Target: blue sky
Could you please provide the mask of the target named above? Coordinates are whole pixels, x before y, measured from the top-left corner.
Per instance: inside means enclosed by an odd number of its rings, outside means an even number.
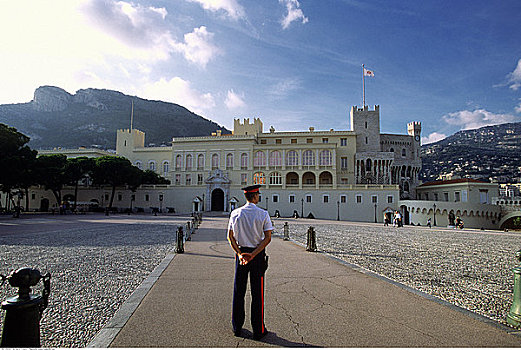
[[[406,133],[406,123],[413,120],[422,122],[424,143],[437,140],[460,130],[521,120],[521,0],[494,1],[290,0],[164,0],[151,1],[77,0],[22,1],[0,0],[0,47],[2,87],[0,91],[0,104],[31,101],[34,90],[41,85],[56,85],[72,93],[79,89],[92,87],[112,89],[140,97],[177,103],[230,129],[234,118],[261,117],[266,131],[273,125],[277,131],[306,130],[312,125],[318,130],[349,130],[349,112],[351,105],[362,105],[362,64],[374,71],[375,77],[366,77],[366,102],[369,106],[380,105],[382,133]]]

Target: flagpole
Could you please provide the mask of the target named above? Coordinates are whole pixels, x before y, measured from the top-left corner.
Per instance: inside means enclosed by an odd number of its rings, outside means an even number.
[[[362,68],[363,85],[363,106],[361,107],[365,107],[365,78],[364,65],[363,63]]]

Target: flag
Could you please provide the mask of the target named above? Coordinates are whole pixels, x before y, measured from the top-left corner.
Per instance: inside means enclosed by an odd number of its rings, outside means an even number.
[[[374,71],[370,70],[367,70],[364,66],[363,70],[364,76],[374,77],[375,75],[374,76]]]

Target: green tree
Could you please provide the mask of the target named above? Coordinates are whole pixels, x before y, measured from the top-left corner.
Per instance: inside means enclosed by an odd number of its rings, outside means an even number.
[[[123,186],[136,183],[134,177],[136,174],[134,167],[129,160],[123,157],[111,156],[104,156],[95,159],[95,166],[93,170],[93,179],[95,184],[102,185],[110,185],[112,189],[111,195],[108,207],[112,207],[116,188],[118,186]]]
[[[43,185],[46,190],[51,190],[55,197],[57,204],[61,205],[61,192],[63,187],[68,181],[66,170],[67,158],[65,155],[57,154],[53,154],[49,155],[42,155],[37,158],[35,169],[38,184]]]
[[[68,185],[74,186],[74,197],[75,201],[73,206],[73,210],[75,210],[77,206],[78,190],[78,185],[80,181],[88,177],[91,177],[95,166],[95,160],[84,156],[84,157],[71,158],[67,159],[65,167],[65,174]]]
[[[170,184],[170,180],[164,178],[153,171],[149,169],[148,169],[144,171],[143,170],[142,183],[143,184]]]
[[[36,157],[36,151],[31,150],[26,144],[29,142],[30,138],[23,134],[17,131],[17,129],[0,123],[0,169],[3,169],[0,173],[0,190],[7,193],[6,202],[6,208],[8,208],[12,190],[18,188],[29,188],[31,181],[31,175],[29,169],[32,169],[32,163]]]

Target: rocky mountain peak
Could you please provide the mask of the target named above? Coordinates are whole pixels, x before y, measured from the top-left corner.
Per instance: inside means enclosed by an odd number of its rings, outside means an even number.
[[[35,90],[34,95],[32,102],[32,106],[36,111],[45,112],[50,112],[63,111],[68,107],[72,100],[72,95],[66,91],[60,88],[51,86],[41,86]]]

